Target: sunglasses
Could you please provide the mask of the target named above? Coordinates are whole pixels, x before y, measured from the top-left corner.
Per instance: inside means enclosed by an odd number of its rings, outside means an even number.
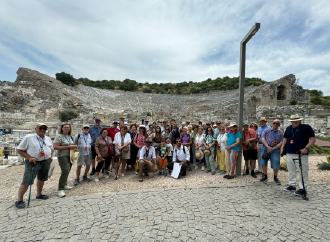
[[[277,123],[273,122],[274,125],[280,125],[280,123]]]
[[[181,141],[176,141],[176,143],[181,143]]]
[[[146,142],[146,144],[152,144],[152,142]]]
[[[89,129],[89,127],[85,127],[82,129]]]
[[[47,130],[47,128],[45,127],[39,127],[39,130]]]
[[[215,124],[220,125],[222,123],[217,123]]]

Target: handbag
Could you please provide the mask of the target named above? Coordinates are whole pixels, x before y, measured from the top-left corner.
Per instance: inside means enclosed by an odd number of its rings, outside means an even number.
[[[123,151],[121,152],[127,154],[129,151],[129,147],[127,146],[123,148],[122,149],[121,151]],[[121,136],[121,144],[123,147],[124,143],[124,138],[125,137]]]
[[[107,141],[108,140],[105,140],[102,136],[102,138],[107,146],[108,148],[108,155],[112,157],[113,156],[115,156],[115,154],[113,150],[112,146],[110,147]]]
[[[255,147],[255,143],[254,142],[250,142],[247,146],[248,151],[249,150],[254,148]],[[249,131],[249,135],[251,139],[251,135]],[[245,135],[244,133],[244,137],[245,139]]]

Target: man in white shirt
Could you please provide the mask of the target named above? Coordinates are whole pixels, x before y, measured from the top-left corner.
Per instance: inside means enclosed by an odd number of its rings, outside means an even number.
[[[84,164],[86,166],[84,174],[82,178],[83,181],[88,182],[91,180],[87,177],[87,174],[89,170],[92,163],[92,153],[91,149],[92,141],[93,141],[90,134],[89,133],[89,125],[83,125],[82,132],[74,137],[74,141],[80,151],[80,155],[77,162],[76,177],[75,181],[74,182],[74,186],[77,186],[79,183],[81,169]]]
[[[186,176],[186,170],[188,167],[188,161],[190,160],[190,156],[189,151],[186,147],[181,144],[182,141],[181,138],[177,138],[176,141],[176,145],[178,146],[174,149],[173,154],[173,162],[169,163],[167,167],[168,167],[169,170],[173,170],[173,166],[174,162],[180,163],[181,169],[181,174],[182,176]]]
[[[147,138],[146,141],[146,145],[142,147],[140,151],[139,162],[139,182],[143,182],[143,174],[144,172],[145,176],[149,176],[148,172],[152,172],[152,171],[156,172],[157,171],[156,158],[155,148],[152,146],[152,142],[153,143],[151,138]]]
[[[40,122],[35,129],[36,133],[34,134],[30,134],[24,137],[17,148],[18,154],[25,158],[25,169],[24,173],[23,180],[19,188],[17,201],[15,202],[15,206],[19,209],[24,208],[25,204],[23,200],[24,195],[28,189],[31,182],[32,169],[34,166],[34,171],[32,181],[33,182],[37,175],[37,194],[36,199],[42,199],[44,200],[50,197],[42,194],[42,190],[44,182],[48,180],[48,174],[52,160],[53,144],[50,138],[45,135],[47,128],[46,124]]]

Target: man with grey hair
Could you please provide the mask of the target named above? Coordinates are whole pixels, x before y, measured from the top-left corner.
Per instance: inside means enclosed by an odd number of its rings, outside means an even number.
[[[143,182],[143,174],[144,172],[145,176],[149,176],[148,172],[157,171],[156,158],[155,148],[152,145],[153,142],[151,138],[147,138],[146,141],[146,145],[141,148],[139,155],[139,182]]]
[[[39,123],[35,129],[35,133],[26,135],[22,140],[17,148],[18,154],[25,158],[25,169],[22,182],[19,188],[18,197],[15,206],[19,209],[24,208],[25,204],[23,200],[24,195],[28,189],[29,185],[33,182],[37,175],[37,194],[36,199],[40,199],[44,200],[50,198],[46,195],[43,195],[42,192],[44,182],[48,180],[48,174],[52,160],[53,144],[50,138],[45,135],[47,129],[47,125],[43,123]],[[31,180],[32,172],[33,168],[33,176]]]
[[[280,149],[282,145],[283,139],[283,132],[279,129],[280,125],[280,120],[277,119],[272,122],[272,128],[266,129],[262,134],[261,138],[263,145],[261,151],[261,161],[260,161],[263,171],[264,176],[260,179],[261,183],[267,180],[268,179],[267,174],[267,167],[268,159],[270,159],[271,167],[273,169],[274,175],[274,181],[277,185],[281,185],[281,181],[277,178],[278,172],[280,168]]]
[[[306,190],[308,183],[308,172],[309,168],[308,159],[309,150],[315,142],[315,135],[313,130],[310,125],[301,123],[302,118],[297,115],[291,115],[290,121],[292,125],[288,126],[284,134],[284,138],[283,143],[281,149],[281,154],[283,154],[284,147],[286,147],[286,156],[287,166],[289,174],[289,186],[284,190],[289,191],[296,191],[296,181],[297,177],[296,170],[300,171],[299,172],[299,190],[295,192],[295,195],[300,196],[306,194]],[[299,166],[299,156],[300,156],[297,152],[301,153],[301,169]],[[303,177],[304,184],[301,182]]]

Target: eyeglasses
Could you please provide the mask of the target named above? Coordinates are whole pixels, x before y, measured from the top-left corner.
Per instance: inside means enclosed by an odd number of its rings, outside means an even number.
[[[258,126],[252,125],[249,127],[256,127]]]
[[[39,127],[39,130],[47,130],[47,128],[45,127]]]
[[[220,129],[220,131],[224,131],[226,129]]]
[[[273,122],[274,125],[280,125],[280,123],[277,123]]]
[[[212,132],[212,130],[208,130],[208,132]]]

